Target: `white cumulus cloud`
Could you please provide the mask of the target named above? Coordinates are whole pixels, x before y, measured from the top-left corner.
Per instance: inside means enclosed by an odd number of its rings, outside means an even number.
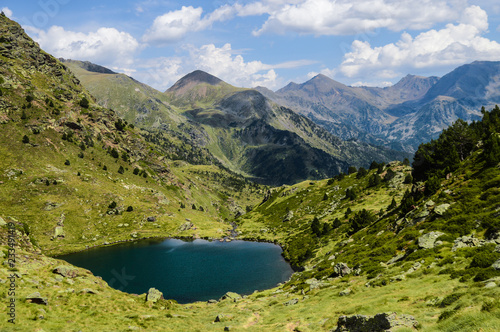
[[[4,7],[0,10],[7,16],[5,17],[12,18],[13,16],[13,14],[12,9],[11,11],[8,7]]]
[[[262,85],[268,87],[274,87],[277,76],[273,69],[273,66],[265,64],[260,61],[255,61],[245,62],[243,57],[232,50],[231,45],[228,43],[219,48],[212,44],[205,45],[200,48],[191,48],[189,52],[191,60],[196,68],[206,71],[232,84],[248,87],[258,85]]]
[[[413,38],[407,31],[402,34],[398,42],[376,47],[372,47],[369,42],[357,40],[352,43],[352,51],[346,54],[342,63],[339,68],[341,73],[348,77],[374,75],[384,78],[392,78],[402,74],[398,71],[414,68],[425,68],[443,66],[457,65],[476,60],[497,60],[500,53],[500,44],[481,36],[488,30],[488,18],[486,12],[477,6],[469,6],[464,12],[456,24],[448,24],[440,30],[433,29],[419,34]]]
[[[68,31],[62,27],[56,26],[52,26],[47,31],[43,30],[39,30],[31,27],[25,27],[27,31],[31,32],[34,38],[44,50],[58,57],[91,61],[103,65],[120,67],[132,65],[135,52],[139,49],[139,44],[136,39],[126,32],[121,32],[114,28],[108,28],[102,27],[93,32],[87,33]]]
[[[203,10],[201,7],[195,8],[191,6],[184,6],[179,10],[171,11],[156,18],[151,26],[142,37],[143,42],[149,43],[161,46],[180,40],[189,32],[198,31],[208,28],[216,21],[223,21],[233,17],[235,10],[232,6],[226,5],[217,9],[211,13],[202,17]]]
[[[311,64],[311,61],[305,60],[290,61],[276,64],[267,64],[257,60],[251,61],[245,61],[244,57],[237,51],[232,49],[231,44],[227,43],[219,47],[213,44],[209,44],[198,47],[191,45],[185,45],[183,48],[185,54],[174,57],[153,59],[143,63],[138,71],[134,75],[136,78],[162,91],[173,85],[176,81],[184,75],[192,71],[199,69],[218,77],[228,83],[240,87],[248,87],[263,86],[271,89],[275,89],[280,87],[284,84],[284,80],[276,73],[275,69],[288,68],[294,68]]]
[[[280,1],[266,0],[238,7],[238,12],[240,16],[265,14],[270,15],[260,29],[254,31],[255,36],[265,33],[283,33],[291,31],[302,34],[327,35],[344,35],[361,33],[380,28],[385,28],[395,31],[400,31],[404,29],[427,29],[438,23],[456,19],[464,8],[463,1],[425,0],[418,1],[410,0],[318,0]]]

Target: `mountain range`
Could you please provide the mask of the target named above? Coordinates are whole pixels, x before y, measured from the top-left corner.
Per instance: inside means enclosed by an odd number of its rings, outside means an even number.
[[[424,77],[408,75],[392,86],[383,88],[371,87],[352,87],[333,80],[321,74],[302,84],[291,83],[275,92],[261,87],[256,89],[271,99],[296,111],[311,119],[342,139],[354,138],[375,144],[413,153],[421,143],[437,138],[440,132],[458,119],[469,121],[478,120],[482,117],[480,111],[482,107],[490,108],[500,101],[498,90],[500,75],[500,62],[486,61],[478,61],[458,67],[443,77]]]

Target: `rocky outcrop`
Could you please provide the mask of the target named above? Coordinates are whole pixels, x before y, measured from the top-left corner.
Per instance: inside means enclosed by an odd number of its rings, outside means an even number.
[[[179,230],[180,232],[189,230],[189,229],[193,228],[194,224],[191,222],[188,221],[184,223],[179,227]]]
[[[442,235],[444,235],[444,233],[438,231],[434,231],[423,235],[418,238],[418,244],[420,248],[427,249],[431,249],[438,245],[443,243],[440,241],[435,241]]]
[[[434,210],[435,213],[441,216],[449,209],[451,205],[444,203],[446,204],[442,204],[435,207]]]
[[[54,268],[52,272],[68,278],[74,278],[78,276],[79,274],[77,269],[73,267],[64,265],[61,265]]]
[[[150,288],[146,296],[146,300],[147,302],[156,303],[158,300],[163,299],[163,293],[159,291],[160,290],[154,288]]]
[[[311,290],[321,288],[327,286],[328,284],[320,280],[318,280],[315,278],[310,278],[305,281],[305,283],[309,285]]]
[[[337,276],[342,277],[344,276],[352,273],[352,271],[348,266],[347,264],[340,262],[341,263],[337,263],[334,267],[334,275]]]
[[[64,238],[65,236],[65,234],[63,226],[56,226],[54,230],[54,233],[53,238],[55,239],[60,238]]]
[[[233,301],[236,302],[238,300],[242,298],[242,296],[234,292],[227,292],[226,294],[222,296],[219,300],[220,301],[228,299]]]
[[[416,329],[419,325],[413,316],[394,313],[381,313],[374,316],[355,315],[353,316],[340,316],[338,320],[336,332],[372,332],[393,331],[400,328],[407,328]]]
[[[48,305],[48,299],[41,296],[41,295],[38,291],[27,296],[26,299],[29,302],[37,304]]]
[[[454,245],[453,243],[452,251],[455,251],[461,248],[482,246],[488,244],[495,244],[500,245],[500,236],[498,236],[489,240],[481,239],[474,237],[474,235],[469,235],[467,236],[458,237],[458,238],[454,240]]]
[[[288,301],[283,303],[285,306],[289,306],[297,304],[300,301],[296,298],[295,298],[293,299],[292,299]]]
[[[348,289],[345,289],[340,292],[339,291],[339,296],[347,296],[351,294],[352,292],[351,288],[346,288]]]

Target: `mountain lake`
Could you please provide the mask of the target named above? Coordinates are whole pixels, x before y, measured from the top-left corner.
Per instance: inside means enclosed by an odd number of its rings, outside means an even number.
[[[270,243],[242,241],[221,242],[217,240],[209,241],[200,239],[189,241],[174,239],[153,240],[149,239],[92,249],[56,257],[77,266],[90,270],[94,275],[102,277],[111,287],[125,292],[139,294],[147,293],[150,287],[158,288],[166,299],[173,299],[180,303],[185,303],[218,299],[229,291],[243,295],[274,287],[279,283],[287,281],[294,271],[282,256],[282,249],[277,245]]]

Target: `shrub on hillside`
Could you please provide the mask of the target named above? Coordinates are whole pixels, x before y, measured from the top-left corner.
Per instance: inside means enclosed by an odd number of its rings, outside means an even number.
[[[372,223],[376,220],[376,217],[369,211],[365,209],[361,209],[363,210],[356,212],[354,216],[349,221],[351,228],[349,233],[352,234],[356,233],[356,232]]]
[[[89,102],[87,98],[85,97],[83,97],[79,103],[79,105],[83,108],[87,109],[89,106]]]

